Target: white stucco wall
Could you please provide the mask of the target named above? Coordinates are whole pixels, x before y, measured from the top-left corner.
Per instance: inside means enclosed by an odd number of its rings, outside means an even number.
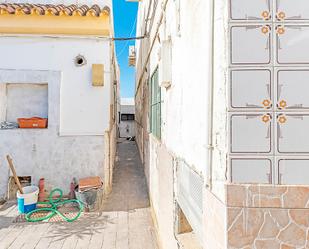
[[[17,119],[21,117],[37,117],[48,118],[48,84],[43,82],[40,84],[28,84],[30,83],[23,84],[9,83],[11,84],[0,83],[2,85],[7,86],[3,88],[4,94],[3,98],[6,102],[6,104],[0,106],[6,114],[0,121],[16,122]]]
[[[208,108],[209,104],[210,56],[211,43],[209,35],[211,31],[210,3],[202,0],[191,2],[181,1],[168,1],[166,13],[161,26],[159,34],[160,39],[156,39],[150,58],[149,67],[147,74],[149,78],[157,66],[161,67],[161,47],[164,40],[171,39],[172,47],[172,74],[171,87],[166,89],[162,86],[162,134],[161,143],[165,144],[167,148],[177,156],[183,159],[206,178],[208,165],[208,121],[209,117]],[[226,90],[228,62],[228,51],[227,2],[215,1],[215,34],[214,55],[214,118],[213,127],[214,145],[213,178],[216,194],[221,197],[224,192],[223,184],[226,180],[227,126],[227,94]],[[148,0],[140,5],[137,34],[143,30],[143,16],[148,8]],[[147,55],[145,47],[148,41],[143,41],[143,46],[137,40],[137,61],[143,61]],[[151,41],[153,38],[161,7],[160,0],[156,14],[156,18],[150,36]],[[142,66],[137,65],[137,81],[141,73]],[[162,79],[162,67],[159,73],[159,83]],[[135,108],[140,111],[142,107],[137,98],[139,105]],[[180,10],[179,17],[177,10],[178,6]]]
[[[109,109],[110,97],[110,43],[107,39],[85,38],[33,37],[0,37],[0,52],[5,60],[0,60],[0,69],[29,70],[39,70],[62,71],[60,102],[60,135],[103,135],[105,130],[108,129],[109,116],[106,114]],[[104,87],[92,87],[92,64],[104,64],[105,76],[104,81]],[[82,55],[87,59],[87,64],[81,67],[75,66],[74,60],[77,55]]]
[[[150,196],[152,201],[153,207],[157,216],[159,233],[163,248],[177,248],[174,232],[174,217],[175,207],[171,204],[174,198],[172,194],[163,197],[161,191],[164,187],[170,191],[174,191],[173,186],[174,181],[173,174],[168,173],[173,171],[173,163],[163,163],[167,154],[173,159],[182,158],[187,164],[206,178],[208,163],[208,100],[209,78],[209,48],[210,18],[208,13],[210,9],[208,1],[199,0],[195,1],[183,1],[169,1],[160,29],[159,36],[154,45],[146,73],[136,94],[137,116],[139,124],[138,132],[149,131],[149,108],[145,108],[144,102],[149,102],[147,94],[147,80],[152,74],[156,67],[159,66],[159,82],[161,82],[164,68],[162,61],[162,47],[163,41],[170,39],[172,46],[172,71],[171,86],[167,89],[162,86],[162,136],[159,141],[151,135],[148,137],[137,135],[141,153],[143,153],[145,164],[145,171],[148,178]],[[149,41],[137,41],[137,61],[144,62],[147,55]],[[147,12],[149,0],[140,4],[137,36],[143,29],[143,15]],[[154,38],[156,27],[161,11],[162,1],[159,1],[153,26],[150,35],[150,41]],[[140,78],[142,66],[138,64],[136,80]],[[143,143],[139,140],[143,139]]]
[[[177,5],[172,0],[168,4],[164,21],[160,29],[160,42],[171,38],[172,46],[172,76],[171,87],[167,89],[162,87],[162,137],[161,142],[165,144],[176,156],[183,158],[198,171],[202,173],[206,172],[207,150],[207,120],[208,116],[207,111],[208,99],[207,101],[208,89],[209,66],[208,64],[209,58],[208,45],[208,32],[207,23],[209,23],[209,17],[204,14],[208,7],[208,3],[204,1],[198,1],[190,2],[180,1],[180,31],[177,27]],[[148,75],[149,77],[158,65],[159,67],[159,82],[161,81],[162,71],[160,58],[161,44],[157,39],[151,54]],[[146,56],[146,53],[142,53],[139,42],[137,42],[138,56]],[[150,37],[150,41],[153,38],[157,20],[155,20]],[[156,15],[158,20],[161,3],[158,3],[158,9]],[[140,65],[137,70],[137,80],[141,72]],[[139,12],[143,13],[144,9]]]
[[[227,182],[228,170],[227,166],[228,130],[227,104],[228,98],[227,88],[228,78],[228,70],[229,62],[228,58],[229,54],[228,19],[228,1],[214,1],[215,5],[214,40],[215,40],[214,44],[214,109],[213,134],[214,142],[212,174],[212,191],[217,197],[223,201],[225,198],[225,188],[224,184]]]
[[[168,3],[160,30],[152,51],[146,72],[136,93],[137,137],[140,152],[144,159],[145,171],[148,178],[149,190],[152,201],[159,223],[169,219],[173,214],[172,208],[166,204],[165,208],[170,212],[161,213],[164,207],[160,193],[161,186],[169,186],[174,180],[172,176],[166,177],[162,168],[162,150],[175,158],[181,158],[197,172],[203,176],[205,184],[209,171],[208,145],[210,77],[211,63],[211,8],[210,1],[199,0],[193,1],[175,0]],[[224,199],[227,170],[227,102],[228,52],[227,1],[215,1],[215,15],[214,73],[214,111],[213,130],[214,144],[212,168],[212,194],[219,199]],[[158,140],[148,135],[149,127],[149,108],[144,108],[144,102],[149,103],[147,81],[151,76],[156,67],[159,66],[159,82],[162,82],[162,72],[167,69],[162,66],[162,45],[164,41],[171,39],[172,49],[172,71],[171,86],[166,89],[162,86],[162,139]],[[136,69],[137,73],[136,78],[138,82],[142,73],[142,65],[146,58],[150,42],[154,37],[162,4],[162,0],[158,3],[153,26],[147,27],[150,32],[150,39],[143,40],[136,43],[138,64]],[[144,20],[147,13],[149,1],[143,1],[140,5],[137,23],[137,36],[143,34],[145,24]],[[167,237],[163,236],[166,240],[162,242],[167,249],[168,242],[173,243],[174,237],[170,236],[168,241]],[[204,205],[205,218],[212,215],[207,205]],[[167,234],[165,230],[159,225],[159,234]],[[204,199],[207,203],[208,196],[204,195]],[[171,228],[171,223],[164,226]],[[165,167],[172,167],[170,164]]]
[[[121,105],[121,109],[120,107],[121,113],[131,114],[135,114],[135,105]]]
[[[150,165],[156,165],[156,167],[150,167],[149,172],[149,180],[150,196],[152,204],[152,208],[155,213],[155,217],[157,225],[158,235],[159,233],[158,239],[161,244],[162,248],[171,249],[179,249],[177,242],[175,238],[176,233],[175,232],[175,208],[176,208],[174,200],[174,159],[164,145],[159,143],[157,139],[150,135],[149,140],[150,152],[157,152],[155,153],[150,153]]]
[[[178,157],[184,158],[186,162],[201,173],[206,171],[207,163],[207,119],[208,115],[206,109],[208,102],[207,98],[208,92],[208,44],[204,41],[208,39],[207,26],[209,18],[205,13],[208,3],[202,0],[192,2],[184,1],[180,1],[180,35],[177,35],[176,26],[175,7],[173,2],[170,2],[167,14],[166,29],[171,29],[172,41],[172,84],[169,90],[162,89],[163,99],[163,133],[162,142],[166,144],[167,148],[173,152]]]
[[[114,75],[111,74],[111,52],[110,41],[105,38],[51,37],[26,36],[0,36],[0,51],[5,59],[0,61],[0,84],[11,83],[17,84],[24,83],[48,84],[48,129],[36,130],[25,130],[21,129],[13,130],[0,130],[0,197],[6,193],[8,175],[8,168],[5,156],[10,153],[14,161],[18,175],[31,175],[33,184],[37,184],[39,177],[45,177],[47,186],[63,188],[66,193],[73,177],[79,178],[94,175],[100,175],[104,180],[104,132],[110,128],[110,106],[113,102],[111,92],[111,84],[114,80]],[[104,87],[92,87],[92,64],[104,64]],[[83,55],[87,61],[86,65],[79,67],[75,65],[74,60],[77,55]]]

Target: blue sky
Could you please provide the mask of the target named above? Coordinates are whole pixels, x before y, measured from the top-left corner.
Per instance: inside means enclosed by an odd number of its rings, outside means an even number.
[[[115,33],[115,37],[134,37],[136,32],[136,17],[138,6],[138,4],[133,2],[127,2],[124,0],[113,0],[114,25]],[[128,67],[128,49],[129,45],[134,45],[136,41],[116,41],[116,47],[118,62],[120,66],[121,74],[121,97],[134,97],[135,75],[135,67]]]

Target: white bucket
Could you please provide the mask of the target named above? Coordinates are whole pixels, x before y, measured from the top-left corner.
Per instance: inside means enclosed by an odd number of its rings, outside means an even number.
[[[38,200],[39,188],[35,186],[28,186],[22,188],[24,193],[25,194],[21,194],[18,190],[17,194],[17,198],[18,208],[19,213],[27,213],[36,209],[37,204]]]

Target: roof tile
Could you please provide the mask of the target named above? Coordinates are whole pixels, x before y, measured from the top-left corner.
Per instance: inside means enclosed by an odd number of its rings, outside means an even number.
[[[109,14],[110,10],[107,6],[101,9],[98,5],[92,5],[91,7],[84,5],[79,6],[74,4],[70,5],[65,5],[61,4],[57,5],[49,4],[30,4],[24,3],[16,4],[4,3],[0,3],[0,14],[2,13],[17,14],[19,11],[26,15],[29,15],[33,13],[36,13],[40,15],[44,15],[48,13],[58,16],[63,13],[69,16],[75,15],[77,13],[82,16],[86,16],[91,15],[99,17],[102,12],[108,12]]]

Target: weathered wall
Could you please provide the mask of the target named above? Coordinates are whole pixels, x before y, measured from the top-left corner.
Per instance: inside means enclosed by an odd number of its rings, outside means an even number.
[[[207,116],[208,94],[209,50],[208,37],[209,29],[208,25],[210,20],[209,16],[204,14],[209,8],[207,1],[169,1],[165,13],[158,37],[154,36],[161,12],[162,1],[158,1],[156,9],[151,6],[149,15],[156,18],[148,22],[147,29],[150,33],[150,38],[136,43],[137,51],[136,79],[138,83],[136,93],[137,143],[143,160],[153,207],[158,223],[159,234],[163,248],[177,248],[177,243],[174,234],[174,217],[175,208],[172,204],[174,200],[173,192],[174,192],[173,164],[164,161],[167,155],[174,158],[181,158],[196,171],[202,174],[207,172]],[[162,86],[162,138],[158,140],[149,134],[149,79],[156,68],[159,66],[159,82],[161,82],[164,68],[162,60],[162,42],[170,39],[172,46],[172,75],[171,86],[166,89]],[[147,14],[149,1],[144,1],[140,4],[137,28],[137,35],[142,35],[146,28],[144,20]],[[150,43],[155,38],[155,42],[146,71],[143,75],[142,69],[146,59]],[[167,194],[162,197],[162,191]]]
[[[2,121],[6,119],[6,108],[7,104],[6,99],[6,85],[4,84],[0,84],[0,121]]]
[[[203,1],[188,2],[180,1],[180,11],[177,15],[177,6],[173,1],[169,1],[165,17],[160,29],[160,41],[157,38],[154,47],[150,56],[149,69],[146,74],[148,78],[159,64],[159,83],[161,79],[162,70],[160,67],[160,57],[161,41],[171,39],[172,45],[172,83],[169,89],[162,88],[162,137],[161,142],[176,155],[183,158],[199,172],[205,172],[206,168],[205,161],[207,161],[207,114],[204,107],[207,107],[208,81],[208,72],[209,68],[208,61],[209,52],[207,43],[208,37],[207,23],[209,23],[209,17],[204,15],[209,5]],[[143,90],[141,86],[137,92],[137,115],[144,112],[143,118],[149,113],[145,106],[141,111],[142,100],[145,94],[142,92],[150,90],[147,88]],[[147,53],[143,48],[149,44],[137,42],[138,54],[137,61],[144,62],[140,57],[146,57]],[[156,17],[154,23],[158,21],[161,3],[159,1],[156,13]],[[138,64],[137,73],[137,80],[140,80],[141,70],[141,66]],[[154,38],[156,24],[151,30],[150,41]],[[147,85],[147,80],[142,80],[140,85]],[[140,13],[147,12],[147,3],[146,7],[140,11]],[[179,17],[181,21],[179,30],[177,25]],[[143,122],[142,127],[147,129],[147,123]],[[202,52],[205,56],[199,56]]]
[[[203,216],[204,224],[204,232],[203,230],[204,235],[203,248],[206,249],[223,249],[227,248],[226,245],[226,237],[227,239],[226,230],[226,224],[227,214],[226,207],[225,203],[218,199],[213,193],[206,189],[204,191],[204,218]]]
[[[17,36],[11,35],[7,36],[3,35],[0,40],[0,51],[5,59],[0,62],[0,84],[11,83],[17,84],[24,83],[48,84],[48,129],[36,130],[0,130],[0,197],[5,194],[9,174],[5,155],[10,154],[13,158],[19,175],[31,175],[35,185],[40,177],[45,177],[47,185],[51,187],[62,187],[66,193],[69,189],[69,185],[73,177],[79,178],[94,175],[100,175],[104,180],[104,170],[108,169],[112,172],[112,164],[115,153],[116,129],[114,122],[115,116],[111,114],[117,104],[113,99],[118,93],[119,81],[115,89],[110,84],[119,78],[119,71],[116,59],[112,57],[113,52],[110,41],[106,38],[84,37]],[[104,87],[92,87],[92,64],[104,64]],[[105,161],[105,133],[111,129],[108,157]],[[75,58],[78,54],[84,56],[87,62],[84,66],[79,67],[75,65]]]
[[[58,71],[11,70],[0,70],[0,81],[10,83],[10,82],[27,83],[31,82],[39,84],[43,82],[48,83],[48,89],[49,111],[49,124],[47,129],[28,129],[0,130],[0,197],[6,193],[9,171],[5,157],[8,153],[13,159],[18,175],[28,175],[32,176],[32,183],[37,184],[40,177],[45,177],[46,181],[47,187],[58,187],[63,188],[65,192],[69,192],[69,185],[73,177],[82,177],[96,175],[104,176],[103,170],[104,158],[104,136],[59,136],[60,104],[61,83],[62,73]]]
[[[105,193],[109,195],[112,189],[113,177],[113,171],[115,164],[117,149],[117,141],[118,137],[117,132],[117,125],[115,124],[111,127],[110,131],[106,131],[105,133],[105,137],[104,137],[106,142],[105,145],[105,153],[104,160],[105,158],[104,169],[104,183]],[[106,150],[107,146],[109,146],[108,149],[107,148]]]
[[[6,119],[0,120],[3,121],[16,122],[17,118],[22,117],[33,117],[31,116],[47,118],[48,116],[48,84],[6,84],[6,87],[3,89],[5,92],[6,105],[3,106],[4,111],[6,111]],[[2,108],[1,104],[0,108]]]
[[[176,239],[174,231],[175,225],[175,213],[174,190],[174,160],[173,156],[169,153],[166,147],[162,144],[158,143],[157,139],[150,135],[150,140],[149,140],[152,153],[151,154],[151,159],[152,165],[156,165],[156,167],[151,167],[149,173],[151,177],[150,178],[149,186],[150,192],[150,197],[152,205],[155,215],[157,226],[158,237],[163,248],[174,249],[178,248]]]
[[[207,25],[209,18],[205,13],[208,7],[207,1],[180,1],[180,13],[178,18],[176,10],[177,6],[171,1],[168,6],[166,17],[166,24],[161,28],[167,40],[170,32],[172,44],[172,86],[168,89],[162,88],[163,101],[162,112],[162,143],[178,157],[185,159],[186,163],[192,166],[199,172],[206,172],[207,150],[207,128],[208,130],[206,106],[208,102],[207,98],[208,90],[208,69],[209,71],[208,58],[209,53],[207,44],[208,34]],[[177,29],[177,21],[179,17],[180,20],[179,29]],[[155,58],[153,58],[153,65],[155,65]]]
[[[227,91],[228,75],[228,64],[229,62],[228,57],[229,51],[228,40],[229,42],[228,33],[228,1],[214,1],[214,42],[213,46],[214,52],[213,64],[214,68],[214,90],[213,88],[214,96],[214,106],[213,135],[214,151],[213,149],[212,176],[212,191],[216,196],[222,200],[224,200],[224,185],[227,179],[227,153],[228,143],[227,136],[228,138],[227,107],[228,95]]]

